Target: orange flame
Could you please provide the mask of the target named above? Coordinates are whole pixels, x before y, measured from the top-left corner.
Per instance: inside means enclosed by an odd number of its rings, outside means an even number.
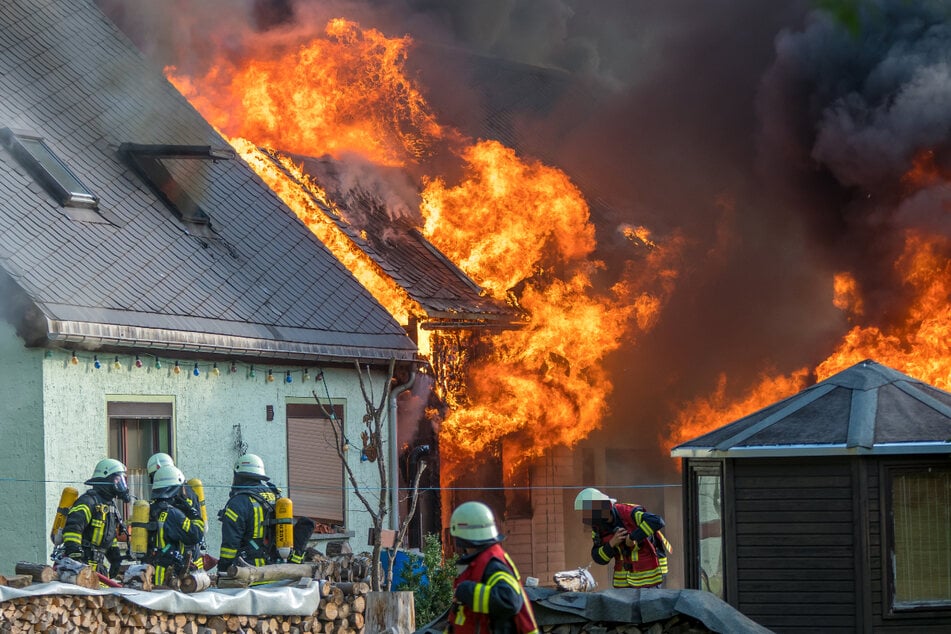
[[[603,368],[604,360],[631,331],[650,329],[677,279],[674,263],[681,246],[676,238],[659,248],[646,228],[627,229],[630,240],[649,247],[636,268],[605,292],[594,291],[594,274],[604,269],[603,263],[590,259],[596,245],[588,207],[580,191],[562,171],[523,158],[496,141],[481,141],[461,150],[466,176],[452,186],[437,176],[424,179],[421,209],[424,235],[494,297],[518,304],[532,316],[526,328],[495,334],[482,334],[489,351],[465,366],[466,385],[444,384],[459,393],[443,395],[453,408],[441,427],[440,447],[443,466],[497,445],[498,439],[518,437],[525,459],[557,444],[574,444],[602,424],[612,386]],[[402,73],[410,38],[390,39],[345,20],[332,20],[324,37],[305,42],[292,51],[249,44],[250,57],[241,63],[222,59],[204,77],[188,78],[169,68],[170,78],[208,120],[230,137],[242,156],[401,323],[422,315],[420,307],[383,275],[325,215],[338,213],[317,184],[289,160],[275,152],[262,153],[260,145],[312,156],[355,152],[384,167],[406,165],[429,153],[437,139],[460,142],[461,136],[437,124],[419,90]]]
[[[676,415],[669,434],[660,440],[666,449],[715,429],[804,389],[811,374],[819,382],[868,358],[945,390],[951,389],[951,260],[951,239],[908,230],[905,235],[904,251],[894,265],[914,298],[902,323],[885,327],[868,324],[855,326],[846,333],[834,352],[810,373],[805,367],[787,376],[765,376],[744,395],[732,400],[726,396],[726,378],[722,377],[714,395],[696,399]],[[835,306],[848,312],[853,321],[863,317],[863,306],[857,282],[851,274],[841,273],[834,278]]]
[[[362,30],[355,22],[335,18],[325,28],[326,39],[315,38],[288,52],[266,48],[266,42],[247,41],[247,58],[235,61],[222,54],[203,78],[181,76],[173,66],[165,70],[170,81],[226,136],[250,139],[258,146],[275,147],[287,152],[315,156],[353,152],[381,165],[398,166],[426,154],[432,142],[443,134],[417,88],[405,77],[404,66],[411,37],[388,38],[375,29]]]

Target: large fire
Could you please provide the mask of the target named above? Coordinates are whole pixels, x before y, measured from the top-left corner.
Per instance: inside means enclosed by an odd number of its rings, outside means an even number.
[[[788,375],[765,374],[760,382],[739,397],[727,397],[727,378],[723,375],[716,390],[712,395],[694,400],[678,413],[670,432],[660,440],[668,448],[726,424],[802,390],[813,381],[821,381],[865,359],[871,359],[943,389],[951,389],[951,261],[951,240],[910,230],[905,235],[904,250],[894,266],[913,298],[902,322],[885,327],[870,324],[853,326],[845,335],[832,354],[813,370],[802,368]],[[862,321],[863,311],[860,291],[853,276],[843,272],[834,278],[835,306],[846,311],[853,323]],[[924,179],[919,162],[906,181]]]
[[[222,57],[204,77],[187,77],[167,68],[168,76],[213,125],[232,140],[238,151],[399,321],[421,314],[419,307],[404,293],[380,277],[379,270],[325,220],[324,211],[338,213],[317,184],[279,152],[259,150],[264,146],[302,155],[339,157],[352,153],[381,166],[417,165],[437,141],[449,139],[463,164],[464,176],[451,184],[439,173],[423,178],[420,211],[423,234],[491,295],[517,305],[531,316],[525,328],[487,335],[490,349],[468,373],[463,395],[443,394],[452,407],[441,426],[440,447],[443,467],[485,450],[498,450],[498,440],[515,437],[523,460],[558,444],[572,445],[602,425],[612,384],[604,368],[605,358],[624,341],[651,327],[678,274],[670,264],[677,253],[676,239],[663,248],[654,243],[644,260],[605,292],[595,291],[594,276],[605,266],[592,257],[596,244],[588,206],[580,191],[562,171],[521,157],[497,141],[470,141],[440,125],[403,69],[409,38],[389,38],[345,20],[331,20],[324,34],[294,46],[248,46],[249,55],[235,62]],[[647,245],[649,230],[637,228],[637,238]]]

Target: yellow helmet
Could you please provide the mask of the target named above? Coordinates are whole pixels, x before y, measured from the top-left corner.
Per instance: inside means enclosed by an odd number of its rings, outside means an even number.
[[[604,502],[614,503],[617,499],[611,498],[596,488],[589,487],[582,490],[576,497],[574,503],[575,510],[582,510],[595,508],[603,506]]]
[[[474,545],[482,545],[494,543],[500,540],[493,513],[488,506],[480,502],[470,501],[462,504],[453,511],[450,520],[450,534],[454,537]]]

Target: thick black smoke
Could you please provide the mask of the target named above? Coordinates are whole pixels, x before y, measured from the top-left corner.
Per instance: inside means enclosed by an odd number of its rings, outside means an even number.
[[[538,157],[565,170],[590,198],[607,285],[643,256],[617,229],[626,225],[647,225],[661,247],[675,234],[686,238],[675,291],[654,328],[609,361],[615,392],[612,416],[592,441],[653,443],[682,403],[711,392],[723,372],[738,396],[765,371],[783,373],[820,363],[832,350],[850,323],[832,304],[832,274],[851,270],[864,287],[870,324],[899,318],[899,285],[891,273],[903,228],[914,226],[949,234],[948,189],[941,181],[910,191],[902,178],[921,150],[933,149],[936,169],[951,170],[951,45],[947,3],[871,0],[821,3],[844,11],[820,10],[814,2],[601,0],[374,0],[370,1],[210,0],[203,1],[97,0],[155,63],[200,71],[210,49],[224,47],[240,56],[240,38],[224,35],[225,30],[265,32],[287,43],[310,28],[316,36],[330,17],[345,17],[393,36],[410,34],[418,44],[409,60],[439,119],[476,138],[497,132],[523,155]],[[673,479],[669,457],[656,449],[641,456],[644,469]]]

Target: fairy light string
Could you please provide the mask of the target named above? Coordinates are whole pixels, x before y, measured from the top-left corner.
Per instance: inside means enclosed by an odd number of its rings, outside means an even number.
[[[145,375],[160,371],[165,376],[178,376],[183,378],[214,380],[223,374],[238,375],[240,371],[246,379],[274,383],[281,377],[280,382],[287,385],[297,382],[305,383],[313,381],[312,367],[300,366],[257,365],[236,360],[225,361],[221,368],[218,361],[203,362],[142,353],[111,355],[111,362],[99,358],[98,354],[87,354],[73,349],[59,350],[46,349],[43,357],[56,362],[61,360],[64,368],[117,374],[136,375]],[[316,375],[316,382],[322,378],[322,372]]]

